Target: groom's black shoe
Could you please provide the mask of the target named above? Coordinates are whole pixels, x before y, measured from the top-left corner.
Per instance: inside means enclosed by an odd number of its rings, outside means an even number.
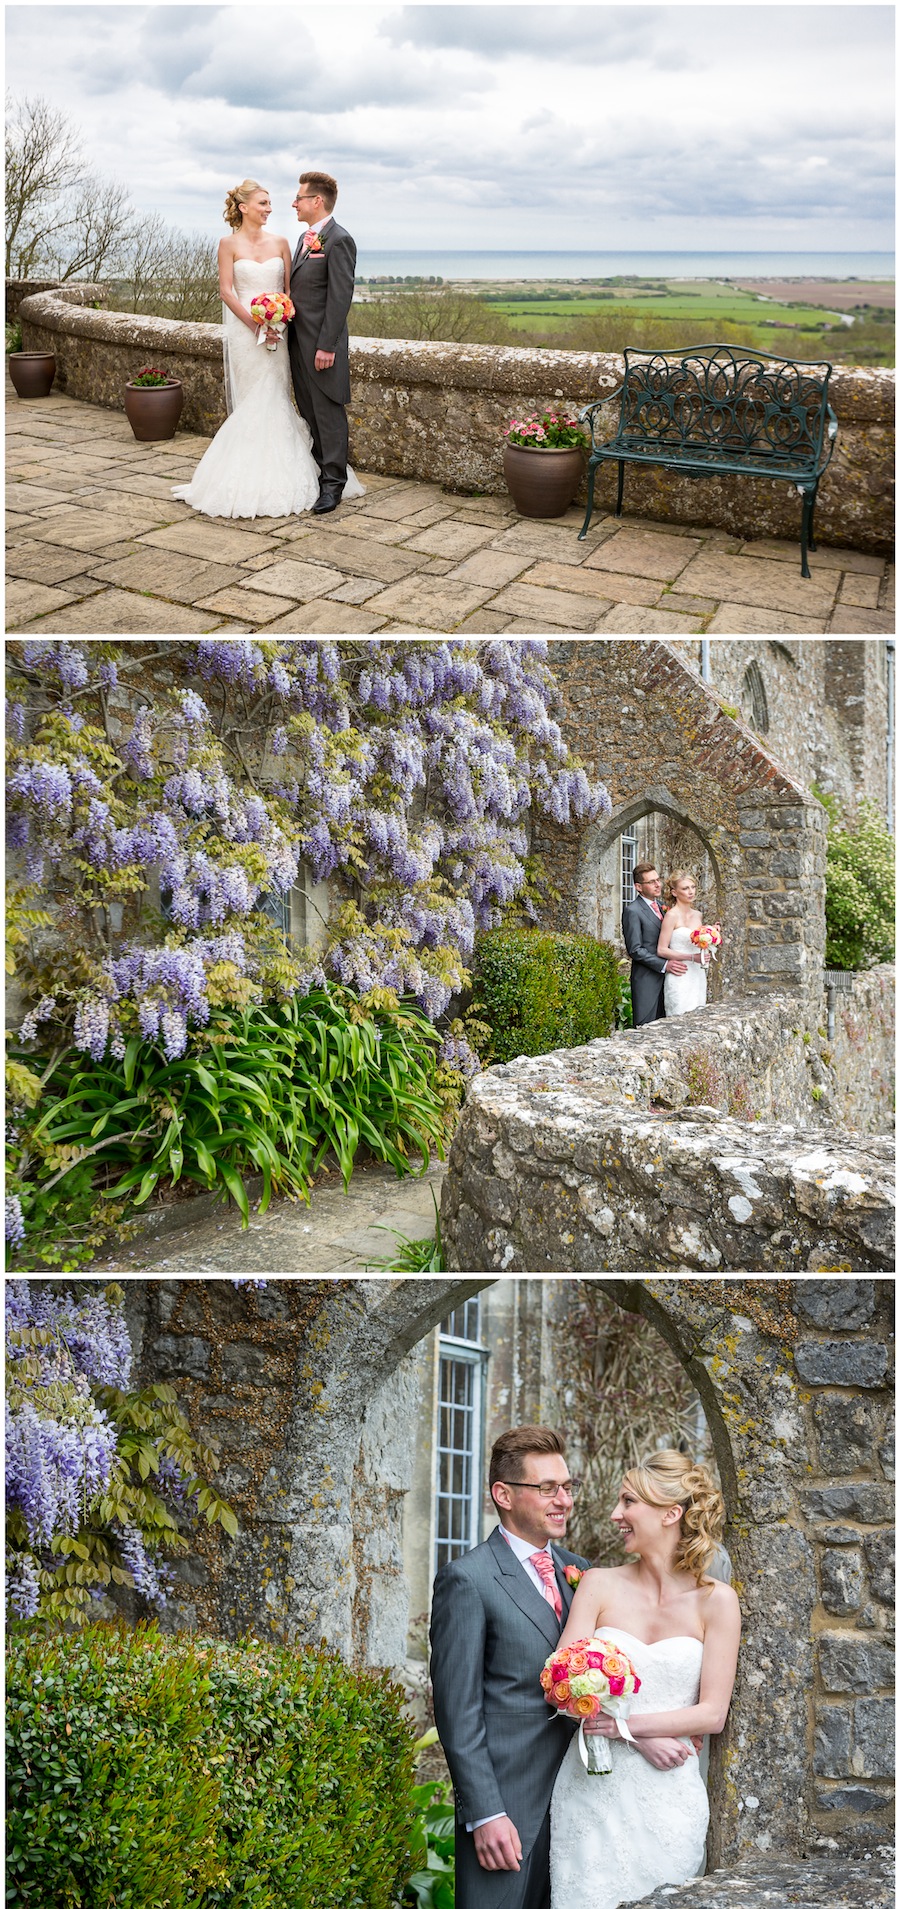
[[[316,502],[312,508],[312,514],[326,514],[336,509],[341,499],[341,494],[330,488],[323,487]]]

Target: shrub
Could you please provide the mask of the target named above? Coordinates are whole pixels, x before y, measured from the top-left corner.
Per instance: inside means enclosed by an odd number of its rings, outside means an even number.
[[[877,809],[871,803],[861,802],[857,818],[851,822],[843,819],[834,798],[821,796],[829,815],[826,861],[826,967],[858,971],[895,958],[895,843]]]
[[[438,1068],[440,1037],[421,1011],[397,1002],[386,990],[360,1002],[349,990],[333,985],[275,1005],[216,1011],[185,1054],[169,1060],[160,1041],[133,1036],[121,1059],[95,1060],[70,1048],[47,1074],[36,1109],[17,1141],[10,1187],[21,1203],[26,1238],[17,1264],[53,1263],[96,1247],[98,1210],[104,1200],[141,1206],[159,1185],[190,1181],[236,1201],[246,1227],[250,1209],[241,1174],[263,1175],[262,1212],[274,1190],[307,1197],[310,1180],[331,1150],[348,1184],[360,1144],[403,1175],[416,1155],[426,1167],[432,1150],[442,1151],[447,1111]]]
[[[8,1902],[21,1909],[252,1909],[386,1909],[398,1900],[414,1860],[413,1744],[400,1690],[380,1674],[353,1671],[332,1656],[264,1645],[162,1636],[153,1628],[102,1625],[46,1643],[24,1635],[11,1640],[8,1685]]]
[[[538,1055],[560,1047],[577,1046],[610,1033],[616,1024],[619,993],[618,960],[612,947],[585,935],[556,934],[530,930],[508,929],[484,932],[476,940],[477,988],[480,1008],[491,1029],[490,1062],[505,1062],[522,1055]]]

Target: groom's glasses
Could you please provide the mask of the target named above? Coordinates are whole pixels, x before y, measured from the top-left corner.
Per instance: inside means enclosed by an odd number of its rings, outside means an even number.
[[[583,1481],[579,1479],[570,1479],[561,1483],[546,1481],[536,1484],[527,1483],[522,1481],[496,1480],[516,1489],[531,1489],[537,1491],[544,1499],[551,1500],[563,1492],[574,1501],[578,1496]]]

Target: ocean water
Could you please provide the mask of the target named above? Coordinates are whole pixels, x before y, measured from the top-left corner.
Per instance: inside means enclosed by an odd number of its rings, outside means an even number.
[[[893,252],[698,252],[395,251],[362,250],[359,254],[357,272],[360,277],[438,276],[446,280],[595,279],[631,274],[645,278],[744,277],[893,279],[895,264]]]

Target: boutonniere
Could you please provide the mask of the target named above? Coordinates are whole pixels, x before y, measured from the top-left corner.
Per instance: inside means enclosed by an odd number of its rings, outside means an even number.
[[[303,247],[306,253],[322,253],[324,249],[320,235],[318,232],[304,234]]]
[[[579,1567],[572,1565],[564,1567],[564,1575],[569,1586],[575,1591],[584,1573]]]

